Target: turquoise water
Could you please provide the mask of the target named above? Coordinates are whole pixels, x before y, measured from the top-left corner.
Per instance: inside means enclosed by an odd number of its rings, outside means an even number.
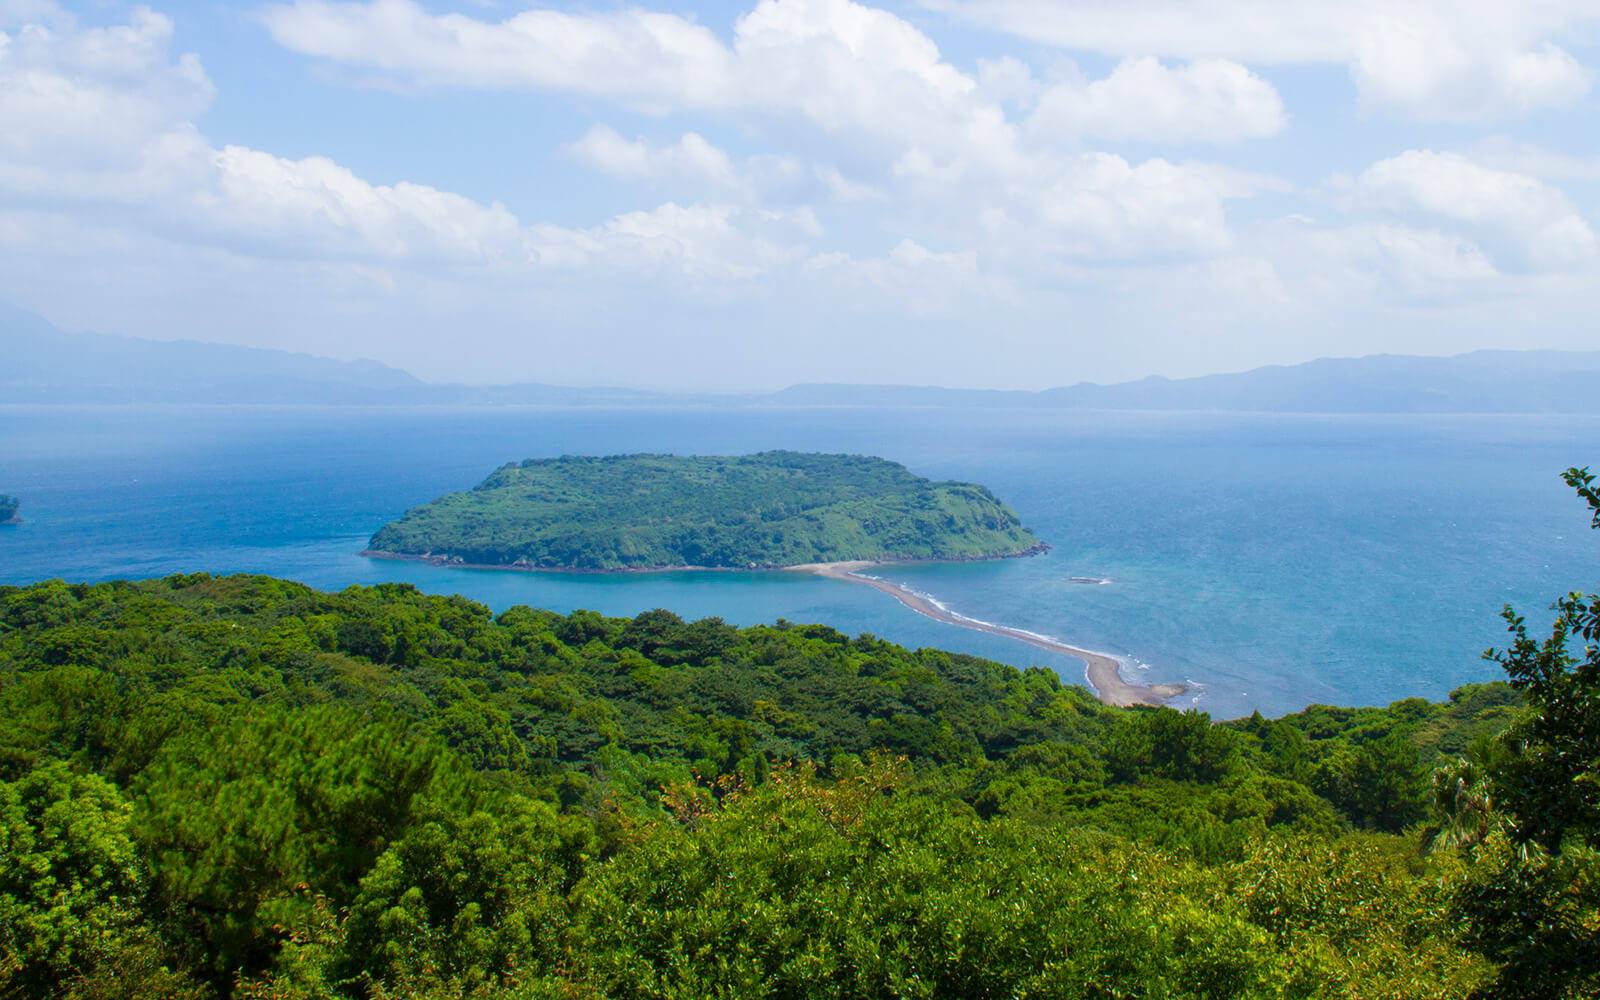
[[[1293,711],[1309,703],[1378,704],[1413,695],[1441,699],[1454,685],[1498,676],[1477,654],[1505,636],[1496,612],[1508,601],[1540,623],[1558,593],[1599,587],[1600,534],[1557,474],[1568,465],[1600,464],[1600,418],[1175,414],[912,409],[596,410],[533,409],[0,408],[0,491],[22,496],[24,524],[0,527],[0,583],[135,578],[191,571],[273,573],[328,590],[397,578],[434,592],[462,592],[499,610],[516,603],[626,615],[656,607],[747,624],[785,618],[1051,668],[1081,683],[1082,664],[1006,639],[929,621],[870,588],[785,573],[585,576],[454,570],[356,557],[371,532],[412,505],[473,484],[502,462],[529,457],[649,451],[714,454],[781,448],[881,454],[927,476],[981,481],[1007,500],[1054,550],[1045,557],[991,563],[881,568],[879,574],[934,596],[955,611],[1128,657],[1136,679],[1193,683],[1184,701],[1220,716]]]

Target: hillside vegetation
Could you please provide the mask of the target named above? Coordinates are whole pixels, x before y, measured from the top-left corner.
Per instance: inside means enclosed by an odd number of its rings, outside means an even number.
[[[774,451],[740,457],[691,457],[640,455],[529,460],[504,466],[471,491],[451,494],[409,511],[371,536],[369,551],[476,564],[561,569],[782,566],[844,560],[985,558],[1026,553],[1040,544],[1009,507],[980,485],[960,482],[932,482],[880,458]]]
[[[1501,728],[1521,701],[1504,683],[1461,689],[1444,705],[1411,700],[1383,709],[1314,708],[1289,717],[1214,724],[1203,714],[1107,708],[1050,673],[784,622],[747,629],[655,611],[628,619],[481,605],[393,584],[326,595],[280,579],[194,575],[145,582],[0,588],[0,936],[0,994],[25,996],[308,997],[1462,997],[1493,970],[1456,943],[1450,896],[1464,869],[1456,851],[1418,852],[1429,837],[1428,771]]]

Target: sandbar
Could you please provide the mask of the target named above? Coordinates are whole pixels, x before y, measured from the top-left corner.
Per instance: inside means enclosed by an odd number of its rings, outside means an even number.
[[[908,608],[929,618],[945,623],[1018,640],[1034,646],[1080,659],[1086,664],[1086,679],[1100,701],[1116,707],[1141,705],[1160,706],[1185,692],[1187,686],[1180,684],[1132,685],[1121,676],[1119,660],[1109,655],[1080,648],[1024,630],[977,620],[951,611],[908,588],[883,579],[863,574],[864,570],[880,564],[872,561],[805,564],[789,567],[833,579],[865,584],[891,595]]]

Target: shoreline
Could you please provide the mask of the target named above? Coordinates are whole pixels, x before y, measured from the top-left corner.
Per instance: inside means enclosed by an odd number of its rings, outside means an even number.
[[[907,608],[936,621],[1017,640],[1054,652],[1065,654],[1084,662],[1086,681],[1099,700],[1114,707],[1151,706],[1158,707],[1189,689],[1184,684],[1131,684],[1121,676],[1121,662],[1110,655],[1080,648],[1023,630],[981,621],[952,612],[925,597],[897,584],[879,578],[863,575],[860,571],[882,564],[870,561],[803,564],[789,569],[809,572],[825,578],[864,584],[891,595]]]
[[[753,564],[745,567],[669,566],[597,568],[544,567],[527,564],[471,564],[449,556],[403,554],[366,549],[357,553],[362,557],[379,560],[414,562],[455,569],[591,575],[691,572],[701,573],[806,572],[826,578],[864,584],[896,598],[903,606],[939,622],[1021,641],[1052,652],[1061,653],[1085,662],[1085,680],[1099,701],[1115,707],[1150,706],[1159,707],[1188,690],[1187,684],[1133,684],[1123,678],[1119,659],[1016,628],[984,622],[952,612],[900,585],[859,572],[868,568],[899,563],[933,564],[971,562],[1030,557],[1048,551],[1049,545],[1042,543],[1025,550],[996,556],[938,559],[861,560],[787,565]]]
[[[449,555],[416,554],[398,553],[369,549],[358,551],[357,556],[378,560],[414,562],[446,568],[544,573],[601,575],[606,574],[639,574],[681,572],[777,572],[793,570],[809,570],[815,566],[846,565],[881,565],[899,563],[935,564],[981,562],[1033,557],[1049,551],[1050,545],[1041,542],[1020,551],[986,556],[927,558],[906,557],[831,563],[797,564],[752,563],[745,566],[668,565],[609,567],[605,568],[540,566],[527,563],[470,563]]]

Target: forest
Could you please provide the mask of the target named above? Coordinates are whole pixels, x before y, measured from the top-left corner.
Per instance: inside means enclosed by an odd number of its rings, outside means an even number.
[[[1503,681],[1459,688],[1442,704],[1411,698],[1383,708],[1312,707],[1284,718],[1213,721],[1201,712],[1108,708],[1054,674],[787,621],[745,628],[655,610],[629,618],[486,606],[397,584],[324,593],[271,577],[194,574],[149,581],[0,587],[0,996],[233,998],[1148,997],[1593,997],[1600,988],[1600,653],[1600,597],[1568,594],[1543,640],[1508,608]],[[1574,469],[1570,480],[1600,516],[1593,479]]]
[[[534,568],[606,570],[675,567],[756,568],[851,560],[966,559],[1026,554],[1040,543],[1014,512],[981,485],[959,482],[935,482],[914,475],[899,464],[878,458],[772,451],[737,457],[642,455],[540,459],[507,464],[470,491],[451,494],[410,510],[372,535],[368,553],[427,557],[443,562]]]

